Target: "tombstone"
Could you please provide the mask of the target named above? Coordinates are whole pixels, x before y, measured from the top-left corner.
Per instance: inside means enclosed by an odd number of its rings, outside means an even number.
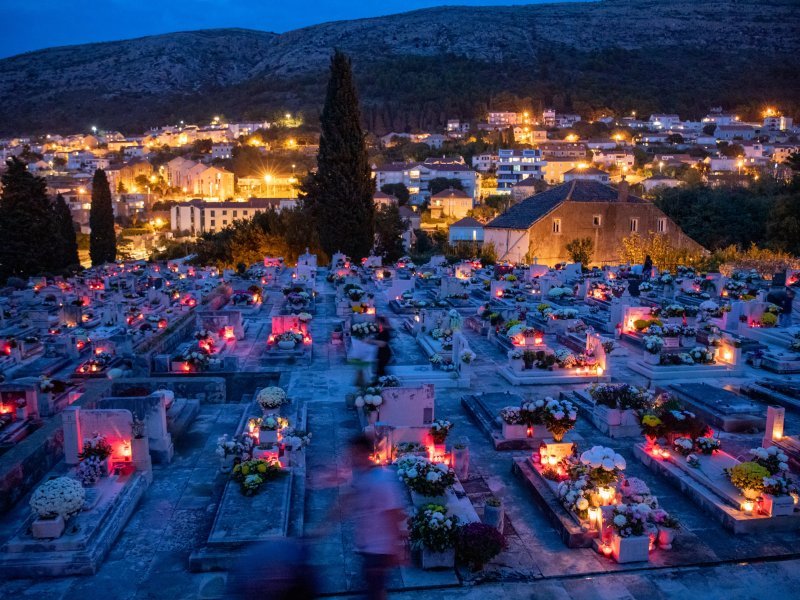
[[[131,412],[138,419],[144,422],[144,431],[149,443],[149,451],[158,463],[170,463],[174,453],[174,449],[172,439],[167,427],[166,413],[168,406],[174,399],[174,393],[168,390],[158,390],[147,396],[117,397],[102,398],[97,403],[97,409],[124,409]]]
[[[562,271],[564,275],[565,280],[575,279],[582,275],[582,267],[581,263],[571,263],[566,265]]]
[[[316,270],[317,267],[317,258],[315,254],[311,254],[308,248],[306,248],[306,253],[298,257],[297,267],[306,266],[311,267]]]
[[[46,310],[31,310],[27,313],[31,326],[40,333],[48,331],[50,324],[50,313]]]
[[[769,406],[767,408],[766,427],[764,437],[762,441],[762,447],[767,448],[773,445],[773,441],[780,441],[784,435],[784,428],[785,410],[783,407]]]
[[[425,384],[420,387],[410,388],[403,387],[387,388],[382,391],[383,402],[380,408],[379,424],[397,427],[429,427],[434,419],[434,386],[430,384]]]

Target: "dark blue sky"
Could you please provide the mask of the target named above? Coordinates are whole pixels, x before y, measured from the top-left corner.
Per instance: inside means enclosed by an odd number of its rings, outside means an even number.
[[[22,2],[0,0],[0,58],[47,47],[124,39],[168,32],[215,28],[236,27],[281,32],[328,21],[352,19],[398,13],[426,7],[446,5],[515,5],[541,3],[545,0],[454,0],[449,2],[432,0],[291,0],[280,2],[273,0],[37,0]]]

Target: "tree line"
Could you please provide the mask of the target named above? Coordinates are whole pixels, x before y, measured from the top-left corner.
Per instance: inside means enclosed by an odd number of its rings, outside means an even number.
[[[46,181],[28,171],[26,163],[17,157],[13,157],[6,161],[6,169],[0,178],[2,189],[0,196],[0,239],[4,240],[0,247],[0,280],[6,282],[10,277],[23,278],[40,275],[65,275],[73,273],[80,268],[76,230],[69,207],[60,193],[54,199],[48,195]],[[97,170],[93,178],[92,199],[90,214],[90,254],[93,265],[114,261],[116,257],[116,244],[113,209],[110,190],[104,170]]]

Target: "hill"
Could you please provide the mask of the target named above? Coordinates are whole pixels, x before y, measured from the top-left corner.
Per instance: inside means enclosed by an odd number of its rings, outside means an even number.
[[[606,0],[599,2],[500,7],[443,7],[377,18],[321,24],[281,34],[236,29],[183,32],[124,41],[47,49],[0,60],[0,133],[84,130],[91,123],[132,132],[169,121],[203,119],[220,112],[230,118],[261,118],[283,110],[302,111],[312,118],[321,102],[328,58],[334,46],[352,55],[368,126],[377,132],[441,126],[447,117],[477,117],[488,108],[553,105],[560,110],[677,111],[686,116],[700,116],[712,103],[753,112],[767,103],[777,103],[790,112],[800,109],[800,69],[796,57],[800,51],[800,13],[794,0],[663,0]]]

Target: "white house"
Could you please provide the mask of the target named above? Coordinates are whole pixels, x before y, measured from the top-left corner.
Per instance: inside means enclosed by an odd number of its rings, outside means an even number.
[[[484,238],[484,233],[483,224],[471,217],[465,217],[455,222],[449,226],[448,240],[450,244],[461,242],[474,242],[482,245]]]

